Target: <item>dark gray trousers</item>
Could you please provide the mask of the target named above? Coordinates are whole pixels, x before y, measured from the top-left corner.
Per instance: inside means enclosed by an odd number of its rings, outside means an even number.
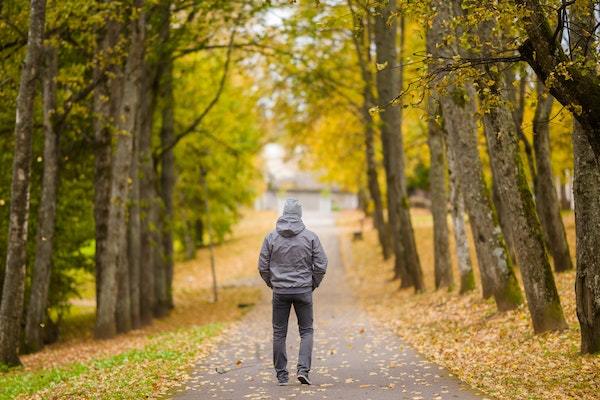
[[[286,344],[286,340],[290,310],[293,304],[298,321],[300,338],[301,338],[297,368],[298,373],[308,374],[310,370],[313,344],[313,316],[312,291],[299,294],[283,294],[273,293],[273,312],[272,316],[273,332],[273,360],[278,380],[287,382],[288,378]]]

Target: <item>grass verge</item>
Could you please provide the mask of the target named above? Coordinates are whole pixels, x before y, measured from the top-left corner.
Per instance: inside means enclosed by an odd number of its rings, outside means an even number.
[[[18,398],[47,399],[124,399],[160,398],[171,388],[182,380],[190,363],[210,348],[204,345],[205,340],[218,334],[223,326],[219,324],[205,325],[159,334],[151,338],[148,344],[139,349],[134,349],[109,357],[90,360],[82,363],[78,362],[53,368],[27,372],[14,371],[0,376],[0,399],[5,400]]]

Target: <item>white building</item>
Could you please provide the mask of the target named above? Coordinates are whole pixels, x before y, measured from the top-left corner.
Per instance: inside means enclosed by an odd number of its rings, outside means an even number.
[[[285,150],[279,144],[268,144],[264,149],[265,169],[265,179],[267,183],[267,189],[255,202],[255,208],[259,210],[272,210],[281,211],[286,198],[291,197],[298,199],[302,204],[305,211],[312,212],[328,212],[345,209],[353,209],[358,207],[358,199],[356,194],[344,191],[334,186],[321,183],[317,181],[313,174],[299,170],[297,160],[291,158],[286,160]]]

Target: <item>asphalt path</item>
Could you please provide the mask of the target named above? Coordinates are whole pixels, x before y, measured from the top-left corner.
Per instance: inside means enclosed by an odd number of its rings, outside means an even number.
[[[302,399],[347,399],[352,400],[419,399],[486,399],[441,367],[426,360],[390,330],[380,325],[361,308],[347,282],[340,254],[339,233],[332,216],[327,214],[309,214],[304,217],[305,225],[319,235],[329,258],[328,270],[322,285],[314,292],[315,334],[310,386],[300,384],[295,378],[299,339],[295,313],[291,313],[288,334],[288,368],[290,372],[290,386],[278,387],[272,364],[271,295],[266,287],[263,301],[224,334],[223,338],[211,354],[198,362],[182,390],[175,395],[175,399],[270,399],[279,400]]]

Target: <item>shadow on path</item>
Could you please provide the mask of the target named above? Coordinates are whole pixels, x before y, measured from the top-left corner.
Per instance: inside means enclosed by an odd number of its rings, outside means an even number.
[[[345,278],[339,250],[338,234],[332,215],[307,214],[304,218],[307,227],[318,233],[329,258],[328,272],[321,286],[315,293],[315,340],[311,375],[312,386],[301,385],[294,379],[299,340],[295,313],[291,313],[288,337],[288,367],[290,371],[290,387],[277,387],[272,365],[271,312],[270,292],[263,295],[263,301],[228,332],[212,354],[200,361],[194,368],[184,390],[174,397],[178,399],[305,399],[396,399],[463,399],[468,400],[485,398],[452,376],[443,368],[426,360],[413,350],[391,331],[376,324],[359,306]]]

